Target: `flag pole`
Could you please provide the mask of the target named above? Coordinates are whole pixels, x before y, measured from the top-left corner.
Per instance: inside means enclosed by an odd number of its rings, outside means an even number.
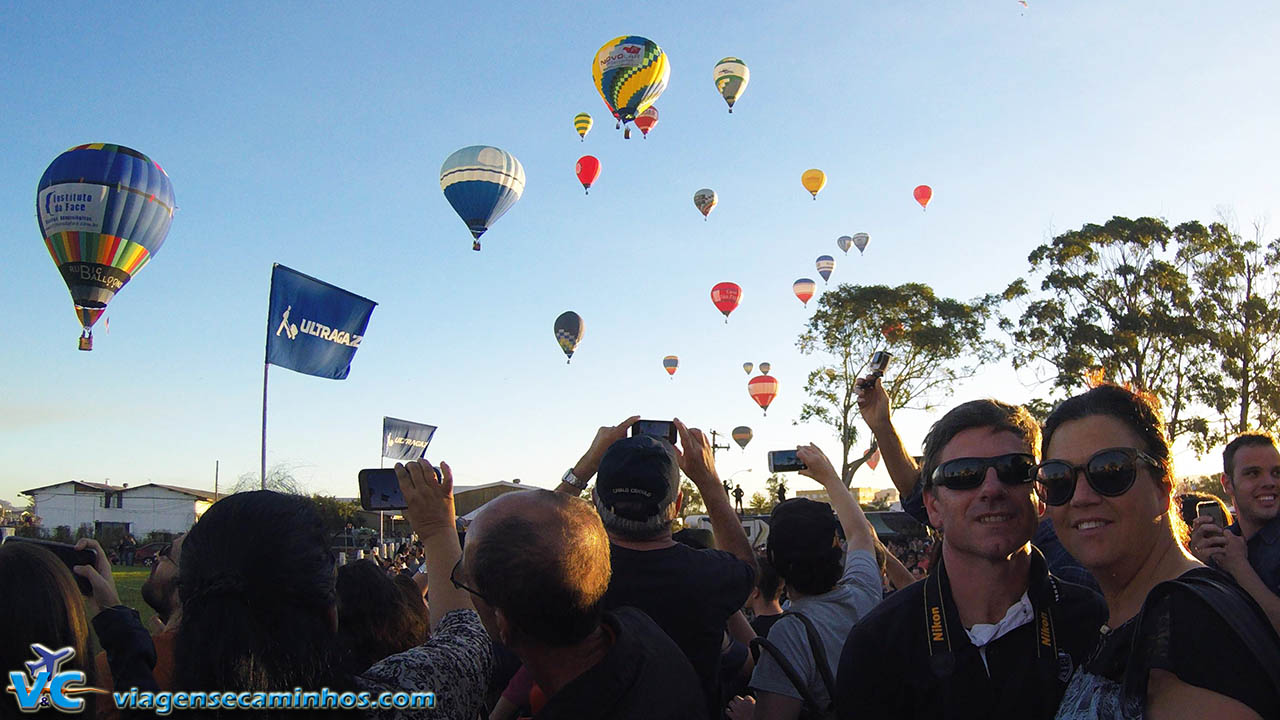
[[[261,458],[261,476],[260,488],[265,491],[266,445],[267,402],[267,383],[268,379],[269,363],[264,362],[263,400],[262,417]]]

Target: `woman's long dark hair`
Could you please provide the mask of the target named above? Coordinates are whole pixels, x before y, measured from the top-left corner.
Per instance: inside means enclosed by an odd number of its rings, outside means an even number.
[[[360,673],[384,658],[424,643],[427,638],[426,608],[419,593],[415,608],[409,604],[407,596],[385,571],[372,560],[361,560],[339,568],[337,579],[339,638],[344,651],[344,667],[352,674]]]
[[[74,647],[75,657],[62,666],[62,670],[80,670],[86,673],[88,686],[94,686],[94,663],[89,647],[89,631],[82,597],[72,573],[56,555],[34,544],[14,541],[0,545],[0,672],[4,673],[4,685],[8,685],[8,672],[24,670],[25,662],[35,660],[31,645],[37,642],[55,650],[65,647]],[[20,712],[12,694],[0,692],[0,718],[31,717]],[[92,714],[92,696],[86,693],[86,712]],[[61,714],[50,710],[49,715]]]
[[[333,622],[335,603],[335,558],[319,515],[308,499],[269,491],[232,494],[210,507],[184,540],[178,580],[182,614],[175,645],[175,690],[280,691],[350,688],[352,680],[341,670],[339,645]],[[235,718],[268,717],[264,714],[236,711]],[[297,717],[297,711],[280,711],[278,717]]]

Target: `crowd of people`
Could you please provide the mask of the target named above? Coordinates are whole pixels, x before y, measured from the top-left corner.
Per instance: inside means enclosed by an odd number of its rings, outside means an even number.
[[[1107,384],[1065,400],[1039,425],[1024,408],[986,399],[961,403],[932,425],[918,466],[893,427],[888,398],[876,377],[867,379],[858,403],[907,510],[938,533],[886,547],[827,457],[814,444],[797,448],[803,474],[826,491],[831,503],[793,497],[773,508],[765,553],[753,550],[717,474],[712,449],[704,434],[675,419],[679,442],[627,432],[637,417],[602,428],[556,489],[505,494],[485,506],[460,538],[454,513],[452,468],[419,461],[395,467],[419,544],[339,567],[317,512],[303,499],[264,490],[222,498],[157,557],[142,596],[157,613],[156,627],[144,629],[135,610],[120,604],[106,556],[92,539],[77,544],[96,551],[97,563],[69,569],[47,550],[18,542],[0,545],[0,662],[7,671],[29,661],[32,643],[76,649],[67,666],[83,670],[97,688],[225,691],[335,690],[435,692],[431,709],[374,708],[360,711],[368,717],[697,719],[894,718],[1280,718],[1280,454],[1272,437],[1245,433],[1225,447],[1222,483],[1235,515],[1199,514],[1206,501],[1175,497],[1170,447],[1159,410],[1147,397]],[[682,472],[701,492],[712,527],[710,536],[672,530],[683,505]],[[297,717],[296,711],[260,709],[224,713],[235,718]],[[103,718],[118,715],[107,695],[89,701]],[[0,717],[20,716],[12,703],[2,702]],[[93,659],[90,623],[103,653]],[[75,578],[92,588],[83,602]],[[579,497],[594,477],[590,499]]]

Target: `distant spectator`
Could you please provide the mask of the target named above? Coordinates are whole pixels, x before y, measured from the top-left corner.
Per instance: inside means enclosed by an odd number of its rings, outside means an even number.
[[[748,604],[753,616],[750,623],[756,634],[761,637],[767,636],[770,629],[783,611],[780,602],[783,591],[783,584],[776,570],[766,555],[759,555],[757,559],[759,570],[755,586],[748,598]]]

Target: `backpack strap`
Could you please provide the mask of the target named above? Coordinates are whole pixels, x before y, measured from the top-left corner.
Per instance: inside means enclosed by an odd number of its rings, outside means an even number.
[[[759,647],[767,650],[800,694],[805,706],[818,713],[828,713],[834,705],[835,691],[835,684],[822,640],[811,620],[801,613],[788,611],[781,614],[775,624],[786,617],[796,617],[804,627],[818,673],[827,692],[829,701],[827,707],[820,706],[810,692],[805,681],[791,663],[776,646],[766,638],[756,637],[749,643],[754,653]]]

